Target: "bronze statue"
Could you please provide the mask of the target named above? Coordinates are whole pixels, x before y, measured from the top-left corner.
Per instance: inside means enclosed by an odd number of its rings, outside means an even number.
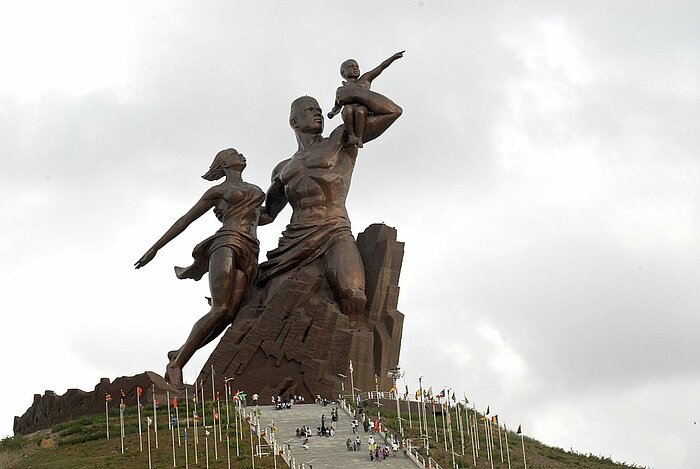
[[[260,265],[259,283],[320,258],[329,284],[342,312],[349,317],[351,324],[357,326],[363,322],[366,301],[364,268],[353,237],[345,204],[359,148],[350,141],[350,130],[344,125],[340,125],[326,139],[322,135],[325,120],[318,102],[313,97],[303,96],[292,102],[289,122],[296,135],[299,149],[292,157],[281,162],[273,170],[271,184],[267,192],[266,206],[263,213],[273,220],[289,202],[293,210],[290,222],[279,241],[279,246],[268,253],[268,260]],[[367,108],[361,143],[366,143],[376,138],[395,122],[402,112],[401,108],[389,99],[371,91],[366,86],[345,86],[337,89],[337,101],[341,104],[355,103]]]
[[[258,270],[257,259],[259,251],[259,244],[256,234],[258,224],[265,224],[272,221],[271,217],[260,214],[265,195],[259,187],[242,181],[242,172],[246,166],[246,158],[234,149],[227,149],[219,152],[203,178],[212,181],[225,177],[224,182],[208,189],[196,204],[169,229],[134,265],[138,269],[149,263],[160,249],[180,234],[194,221],[213,208],[224,225],[215,234],[198,244],[193,251],[194,264],[186,268],[174,267],[179,279],[191,278],[198,281],[208,270],[211,295],[211,310],[197,321],[187,339],[180,349],[168,353],[169,362],[165,376],[172,384],[182,385],[182,369],[197,350],[218,336],[233,320],[239,308],[247,287],[255,281]]]
[[[360,70],[357,61],[353,59],[349,59],[342,63],[340,69],[340,74],[345,80],[337,91],[335,105],[328,114],[328,118],[332,118],[340,112],[342,107],[342,116],[348,136],[348,142],[353,145],[359,148],[363,148],[363,135],[368,109],[360,103],[347,100],[347,94],[340,92],[342,88],[349,87],[357,87],[370,90],[372,81],[384,70],[396,60],[403,57],[404,50],[395,54],[383,62],[377,67],[370,71],[365,73],[360,76]],[[371,92],[373,100],[380,102],[387,99],[387,98],[377,93]]]

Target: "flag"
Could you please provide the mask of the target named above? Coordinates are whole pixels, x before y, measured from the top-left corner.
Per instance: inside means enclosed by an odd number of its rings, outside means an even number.
[[[420,399],[420,389],[418,389],[415,394],[415,399],[418,400]]]
[[[111,394],[107,393],[105,395],[105,401],[111,401],[112,399]]]
[[[407,399],[407,397],[409,394],[409,390],[407,384],[405,387],[405,394],[404,399]]]
[[[453,393],[451,397],[452,401],[456,402],[456,394],[453,390]]]
[[[143,393],[143,389],[141,387],[137,386],[137,395],[140,397]]]
[[[215,408],[213,411],[213,417],[215,421],[218,421],[219,417],[218,411]]]
[[[427,396],[428,398],[432,398],[433,396],[432,387],[429,387],[428,391],[427,392]]]
[[[349,370],[352,374],[353,370],[352,362],[350,359],[349,364]]]
[[[490,413],[490,406],[487,406],[487,409],[485,415],[487,415],[487,417]]]
[[[177,397],[174,397],[172,403],[173,401],[173,407],[176,408],[177,408],[178,404],[177,399]]]
[[[491,423],[494,424],[498,424],[498,417],[499,416],[495,415],[491,418]]]
[[[391,389],[389,391],[390,395],[392,393],[396,393],[397,391],[396,387],[394,386],[396,385],[392,385]]]
[[[378,386],[378,378],[377,374],[374,375],[375,381],[375,385]]]
[[[439,394],[437,397],[440,398],[444,398],[446,394],[445,391],[445,389],[443,389]]]
[[[469,404],[468,398],[467,398],[466,394],[464,394],[465,402],[465,404]]]
[[[518,430],[517,428],[516,434],[520,434],[522,433],[521,429],[521,425],[519,425]]]
[[[147,425],[150,427],[151,426],[153,422],[152,418],[147,416],[146,421],[147,419]]]
[[[216,394],[216,401],[220,401],[220,392],[217,391]]]

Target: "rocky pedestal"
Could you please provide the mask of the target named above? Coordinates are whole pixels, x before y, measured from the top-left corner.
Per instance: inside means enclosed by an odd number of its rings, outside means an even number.
[[[386,391],[392,386],[387,371],[398,364],[404,315],[396,310],[399,290],[398,283],[405,244],[396,241],[396,230],[381,224],[373,224],[358,236],[357,243],[365,267],[367,304],[365,325],[351,329],[348,317],[342,314],[327,283],[320,260],[270,280],[261,288],[252,289],[232,326],[227,330],[197,378],[209,389],[213,366],[216,389],[223,389],[224,378],[233,378],[231,389],[260,394],[262,403],[279,394],[299,394],[310,400],[319,394],[327,398],[341,392],[341,375],[345,375],[344,383],[349,394],[350,379],[349,364],[352,359],[354,386],[362,391],[375,390],[375,373],[379,379],[379,389]]]

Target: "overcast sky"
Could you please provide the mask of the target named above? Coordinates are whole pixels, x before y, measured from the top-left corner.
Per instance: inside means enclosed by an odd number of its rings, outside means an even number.
[[[420,373],[432,388],[454,387],[484,410],[488,406],[513,428],[521,423],[526,434],[549,444],[661,469],[692,467],[700,456],[700,346],[700,35],[698,2],[300,2],[234,2],[228,1],[86,2],[6,2],[0,9],[0,257],[2,385],[0,389],[0,435],[12,434],[12,416],[24,413],[36,392],[92,389],[100,379],[165,369],[167,351],[181,344],[195,319],[206,312],[207,281],[177,280],[171,267],[190,264],[192,247],[218,228],[213,215],[205,216],[162,250],[149,266],[136,272],[132,264],[212,184],[200,178],[218,150],[233,146],[249,158],[244,178],[266,189],[273,166],[296,151],[296,143],[288,122],[289,103],[300,94],[316,96],[325,112],[332,107],[341,61],[353,57],[365,72],[400,49],[407,53],[375,80],[373,87],[405,108],[403,116],[389,131],[360,151],[348,205],[355,234],[376,221],[395,227],[406,244],[398,308],[406,315],[400,363],[413,393]],[[259,229],[263,253],[273,248],[291,213],[287,208],[273,225]],[[212,349],[208,347],[184,369],[190,383]],[[326,135],[341,121],[326,122]]]

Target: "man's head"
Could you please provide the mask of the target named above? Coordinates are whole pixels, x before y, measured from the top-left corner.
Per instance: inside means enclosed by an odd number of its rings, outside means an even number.
[[[289,122],[291,127],[297,132],[317,134],[322,133],[324,124],[323,115],[320,106],[315,98],[308,96],[303,96],[294,100],[291,104]]]
[[[341,64],[340,71],[341,76],[346,79],[357,79],[360,75],[360,69],[358,64],[356,60],[352,59],[348,59]]]

